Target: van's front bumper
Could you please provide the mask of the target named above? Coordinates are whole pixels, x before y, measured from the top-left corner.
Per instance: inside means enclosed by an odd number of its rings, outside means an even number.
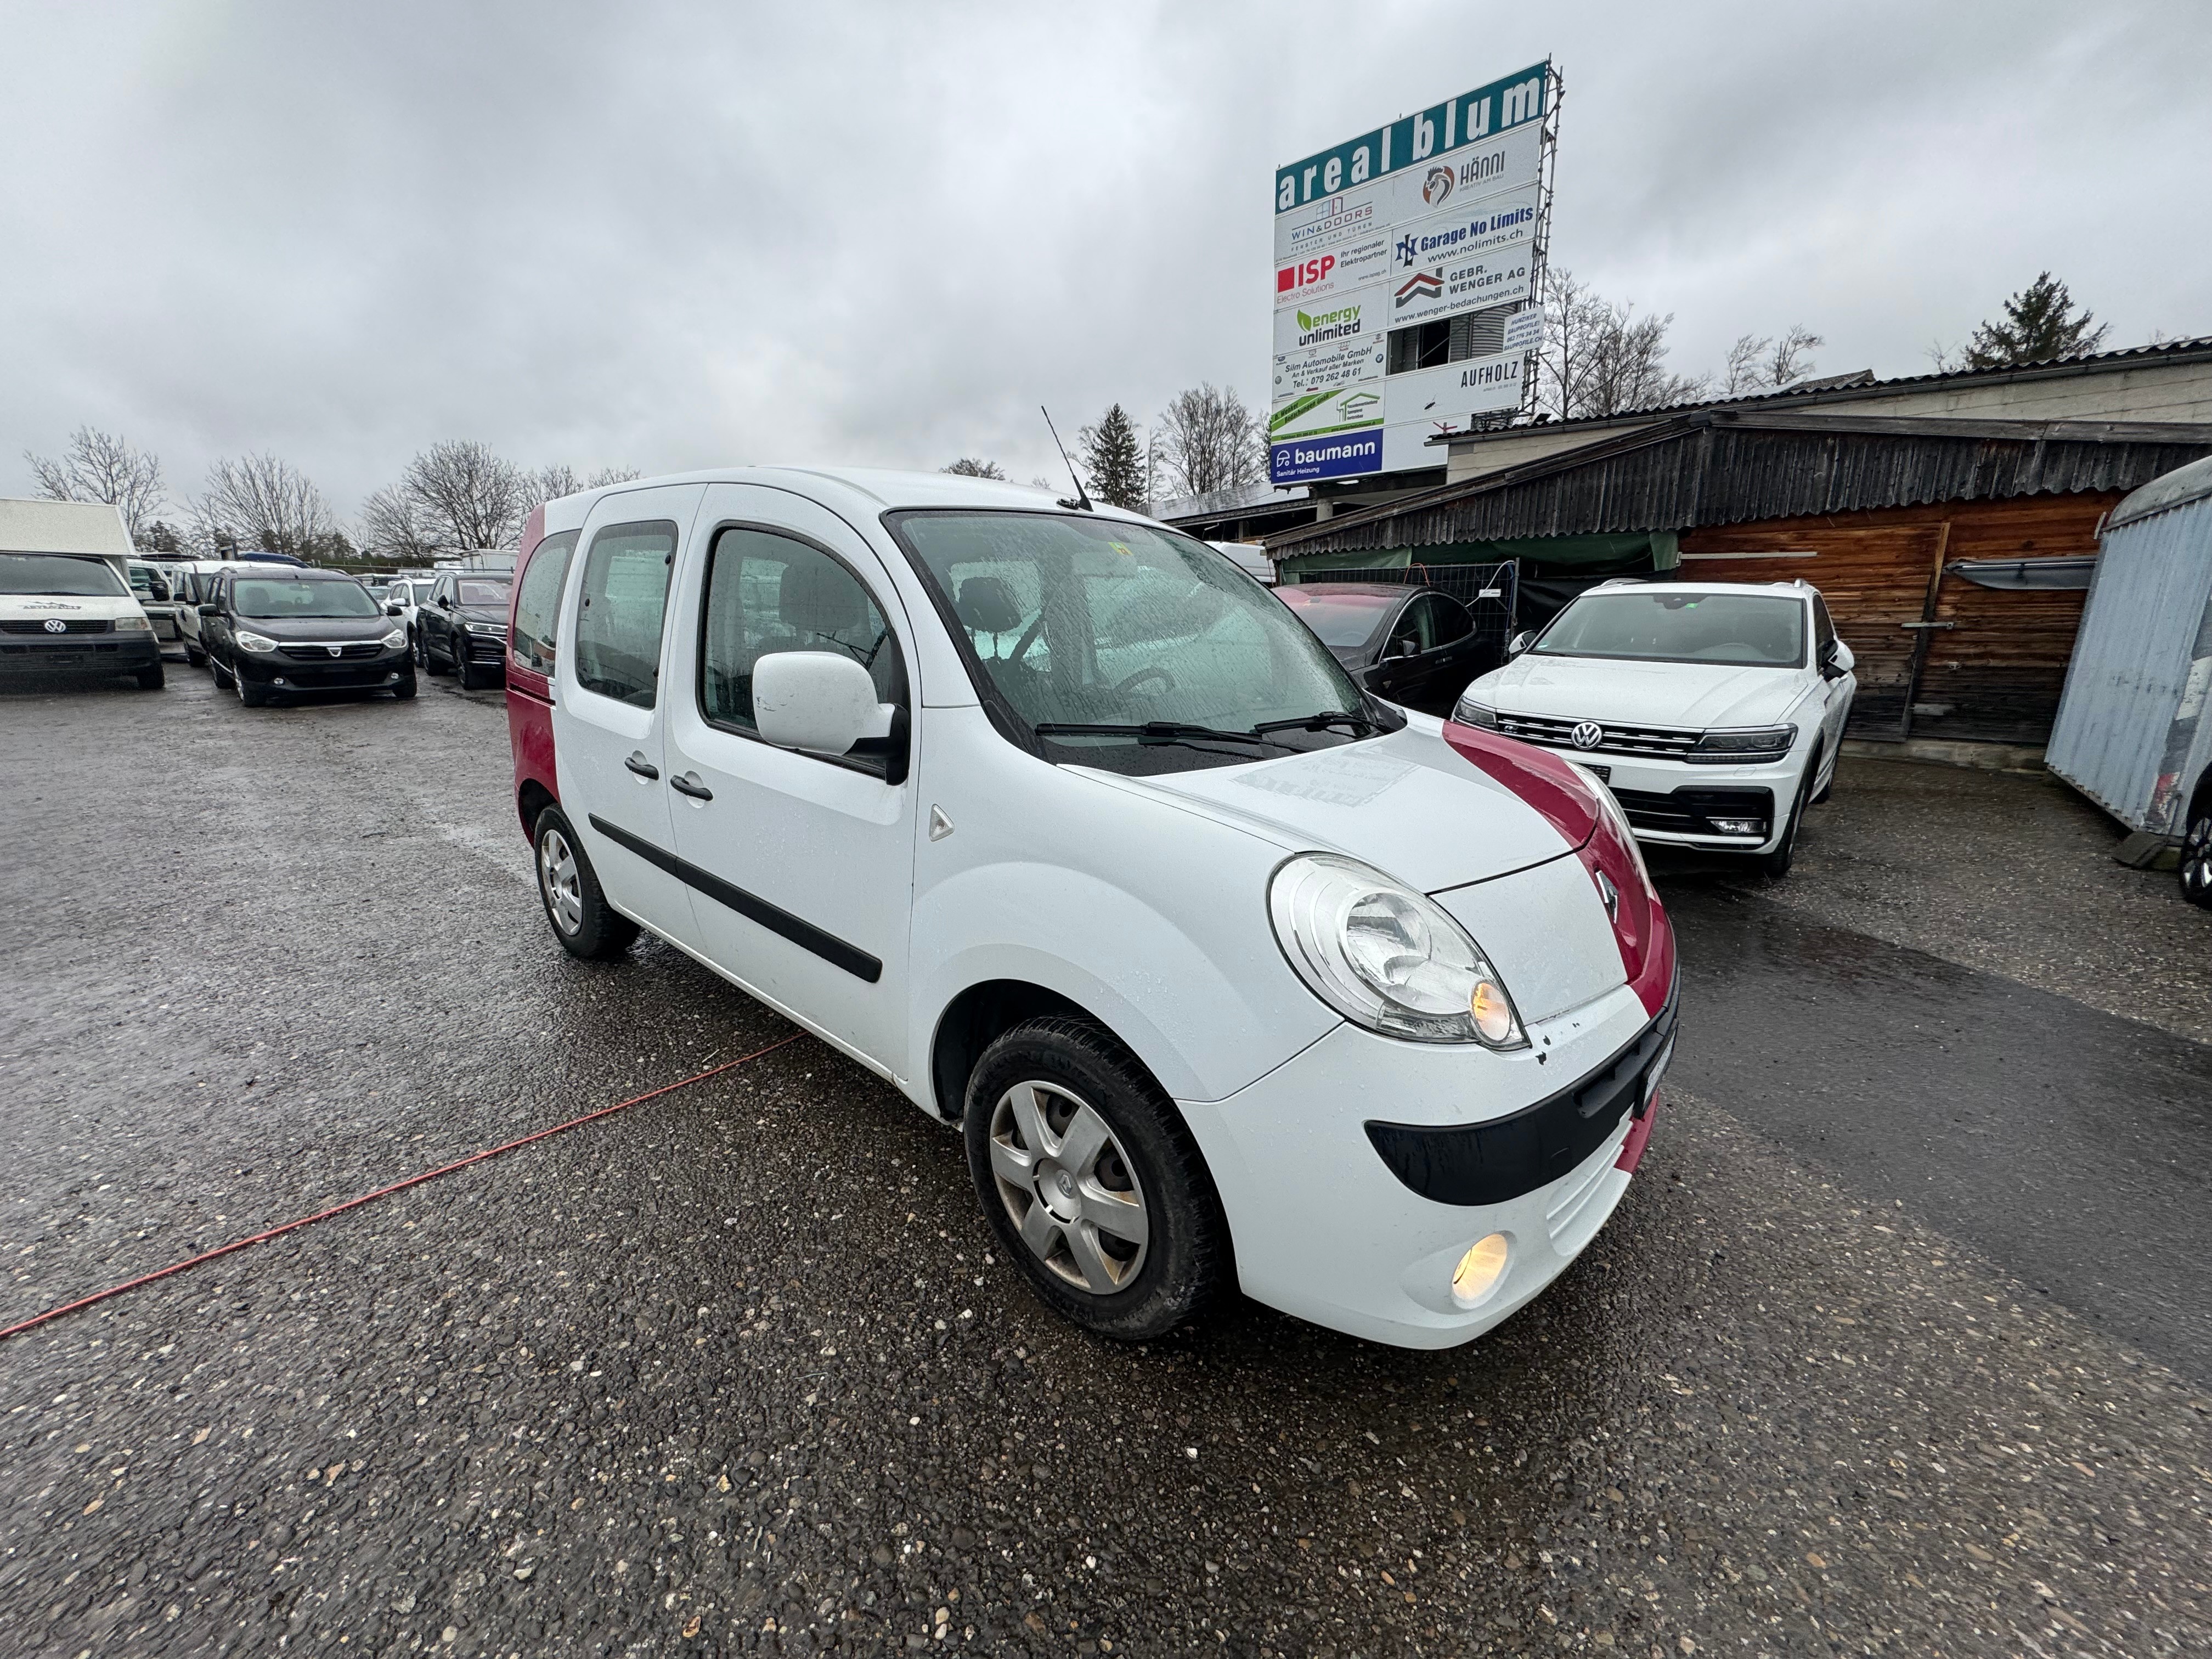
[[[1611,1214],[1632,1178],[1623,1152],[1651,1109],[1673,1046],[1674,997],[1655,1019],[1627,986],[1531,1029],[1531,1049],[1505,1055],[1470,1046],[1413,1044],[1342,1025],[1244,1090],[1218,1103],[1181,1103],[1220,1193],[1231,1227],[1241,1287],[1255,1299],[1324,1326],[1399,1346],[1439,1349],[1476,1338],[1534,1297],[1576,1258]],[[1454,1272],[1471,1245],[1495,1233],[1509,1241],[1507,1265],[1480,1301],[1463,1306],[1453,1294]]]
[[[43,635],[0,635],[0,675],[130,675],[161,664],[159,641],[150,631],[125,633]]]

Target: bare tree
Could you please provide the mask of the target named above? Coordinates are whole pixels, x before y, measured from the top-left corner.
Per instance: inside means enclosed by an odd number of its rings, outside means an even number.
[[[1815,367],[1811,354],[1826,341],[1801,325],[1793,325],[1779,339],[1747,334],[1740,336],[1728,356],[1723,387],[1725,396],[1748,396],[1783,389],[1811,375]]]
[[[997,463],[981,458],[963,457],[940,469],[943,473],[1003,481],[1008,476]]]
[[[226,536],[240,545],[312,558],[348,550],[328,505],[317,489],[296,467],[272,453],[218,460],[210,467],[204,491],[192,505],[199,537],[206,544],[219,544]]]
[[[377,489],[363,501],[357,523],[358,538],[362,547],[393,561],[416,563],[428,562],[441,550],[434,529],[425,522],[416,505],[401,486],[393,485]]]
[[[1176,395],[1154,424],[1153,453],[1158,465],[1152,486],[1169,495],[1188,497],[1252,483],[1267,476],[1264,426],[1233,388],[1216,389],[1208,382]]]
[[[600,468],[581,477],[566,463],[557,463],[526,475],[531,507],[566,496],[637,478],[641,474],[635,468]]]
[[[1635,317],[1633,305],[1607,301],[1562,268],[1552,267],[1545,277],[1546,340],[1540,361],[1539,406],[1557,418],[1595,418],[1693,401],[1710,391],[1708,378],[1674,375],[1663,367],[1672,314]]]
[[[58,460],[24,452],[41,496],[51,500],[106,502],[118,507],[134,544],[144,546],[166,497],[159,458],[137,450],[121,437],[87,425],[72,433],[67,450]]]
[[[413,458],[398,486],[436,544],[447,549],[496,548],[514,544],[532,500],[532,477],[481,442],[448,440]]]

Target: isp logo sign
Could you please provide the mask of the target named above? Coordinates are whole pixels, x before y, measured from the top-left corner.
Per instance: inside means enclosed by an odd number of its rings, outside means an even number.
[[[1277,294],[1279,298],[1304,293],[1325,283],[1334,271],[1338,262],[1335,254],[1326,254],[1279,268],[1277,275]]]

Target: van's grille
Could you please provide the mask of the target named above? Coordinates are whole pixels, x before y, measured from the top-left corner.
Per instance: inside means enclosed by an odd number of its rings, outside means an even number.
[[[1703,731],[1596,722],[1603,734],[1596,744],[1585,750],[1574,743],[1571,733],[1583,721],[1500,711],[1497,714],[1498,729],[1506,735],[1527,741],[1582,752],[1679,758],[1688,754],[1702,738]]]
[[[319,643],[312,644],[285,645],[280,647],[283,655],[296,660],[309,662],[322,662],[368,659],[380,655],[385,647],[378,641],[340,642],[337,655],[334,657],[329,645]]]
[[[52,634],[58,631],[70,634],[102,634],[112,631],[112,622],[108,619],[59,619],[63,625],[59,630],[50,628],[48,619],[34,618],[15,618],[0,621],[0,631],[17,635]]]

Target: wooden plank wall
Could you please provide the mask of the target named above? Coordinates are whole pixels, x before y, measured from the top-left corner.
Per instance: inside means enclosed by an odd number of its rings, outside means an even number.
[[[1855,736],[1895,737],[1903,720],[1916,634],[1901,624],[1921,620],[1940,550],[1942,561],[2094,555],[2096,525],[2121,494],[2100,492],[1945,504],[1699,528],[1682,533],[1683,574],[1700,580],[1758,581],[1805,580],[1823,592],[1838,629],[1857,659],[1859,689],[1850,726]],[[1947,574],[1938,586],[1936,620],[1956,625],[1934,632],[1913,699],[1913,736],[2039,744],[2048,736],[2086,596],[2081,591],[2017,592],[1983,588]]]

